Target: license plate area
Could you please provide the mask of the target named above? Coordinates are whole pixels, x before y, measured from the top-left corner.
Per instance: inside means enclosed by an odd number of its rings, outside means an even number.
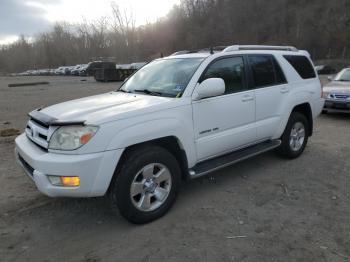
[[[348,107],[346,103],[334,103],[333,106],[333,108],[340,109],[348,109]]]

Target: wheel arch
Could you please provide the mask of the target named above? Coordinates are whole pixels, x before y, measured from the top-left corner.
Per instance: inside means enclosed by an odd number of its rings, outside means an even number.
[[[125,148],[116,167],[116,170],[118,170],[123,162],[126,161],[129,152],[136,150],[140,147],[144,147],[150,145],[154,145],[159,146],[169,151],[175,157],[179,164],[181,171],[182,175],[182,179],[186,179],[188,176],[188,160],[186,152],[179,138],[175,136],[165,136],[167,137],[163,137],[154,139],[131,145]]]
[[[293,109],[291,113],[296,112],[303,114],[307,119],[309,124],[308,133],[309,136],[312,136],[313,132],[313,119],[311,105],[308,103],[301,103],[303,104],[296,105]]]

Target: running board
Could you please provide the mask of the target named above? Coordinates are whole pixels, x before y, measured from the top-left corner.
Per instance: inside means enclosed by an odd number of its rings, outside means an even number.
[[[189,177],[192,179],[200,177],[215,171],[226,167],[247,159],[276,148],[281,145],[281,140],[274,140],[272,141],[268,141],[260,143],[259,144],[242,149],[233,152],[222,156],[217,157],[213,159],[207,160],[196,165],[196,166],[189,170]]]

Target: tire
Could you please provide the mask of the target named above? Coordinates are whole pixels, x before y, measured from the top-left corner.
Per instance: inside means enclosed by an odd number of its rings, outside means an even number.
[[[292,112],[292,113],[288,121],[287,125],[281,138],[281,144],[277,151],[279,155],[280,155],[286,158],[293,159],[299,157],[303,152],[307,144],[309,131],[310,126],[307,119],[303,114],[296,112]],[[302,129],[304,130],[302,133]]]
[[[117,169],[112,180],[109,192],[109,198],[113,209],[118,208],[122,216],[132,223],[139,224],[147,223],[162,217],[171,207],[175,201],[181,179],[181,171],[178,163],[176,159],[170,152],[163,148],[158,146],[148,145],[150,146],[137,147],[126,153],[124,160]]]

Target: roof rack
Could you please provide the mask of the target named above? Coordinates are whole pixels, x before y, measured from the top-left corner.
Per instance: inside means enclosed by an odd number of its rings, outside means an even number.
[[[277,46],[259,45],[231,45],[233,46],[229,46],[224,49],[223,52],[227,52],[245,50],[271,50],[288,51],[297,51],[299,50],[295,47],[291,46]]]
[[[192,52],[187,50],[181,50],[183,51],[178,51],[170,55],[171,56],[175,56],[179,55],[188,54]]]
[[[234,45],[230,46],[217,46],[195,50],[186,50],[178,51],[170,55],[170,56],[174,56],[186,54],[199,53],[208,53],[213,54],[219,52],[228,52],[244,50],[267,50],[288,51],[292,51],[296,52],[299,51],[296,47],[292,46],[279,46],[259,45]]]
[[[227,46],[215,46],[213,47],[200,49],[194,50],[184,50],[178,51],[170,55],[170,56],[174,56],[186,54],[201,53],[208,53],[212,54],[214,53],[223,51]]]
[[[205,48],[198,51],[201,52],[210,52],[212,54],[216,52],[220,52],[224,50],[224,49],[228,47],[226,46],[211,46],[213,47]]]

